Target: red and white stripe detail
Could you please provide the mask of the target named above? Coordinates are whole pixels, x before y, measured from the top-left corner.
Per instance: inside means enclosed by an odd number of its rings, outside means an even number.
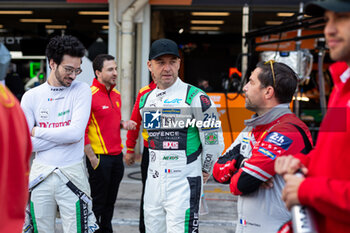
[[[253,165],[246,162],[243,168],[242,169],[243,171],[256,178],[265,182],[266,181],[272,177],[273,176],[264,171],[258,167]]]

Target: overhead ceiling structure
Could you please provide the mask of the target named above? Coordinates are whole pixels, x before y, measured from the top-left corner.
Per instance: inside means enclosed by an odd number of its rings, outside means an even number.
[[[43,37],[53,33],[62,33],[62,29],[67,34],[80,35],[81,40],[90,45],[97,37],[108,40],[108,0],[71,0],[3,1],[0,0],[0,37],[13,36],[23,37],[30,36]],[[298,9],[298,4],[299,0],[290,0],[286,1],[278,0],[237,0],[233,1],[221,0],[212,1],[210,0],[149,0],[154,12],[160,11],[160,17],[158,20],[168,21],[166,31],[171,34],[177,33],[206,34],[235,34],[241,32],[242,6],[247,3],[252,7],[250,28],[252,29],[264,27],[268,24],[273,25],[279,24],[288,17],[293,17],[293,15]]]
[[[37,43],[43,43],[39,40],[45,40],[52,35],[69,34],[79,36],[79,39],[87,46],[93,43],[97,38],[101,38],[106,41],[108,38],[108,18],[109,14],[108,3],[92,4],[66,3],[53,3],[49,1],[26,4],[13,3],[0,1],[0,42],[4,42],[11,50],[21,50],[17,43],[10,43],[19,40],[32,40],[33,46]]]

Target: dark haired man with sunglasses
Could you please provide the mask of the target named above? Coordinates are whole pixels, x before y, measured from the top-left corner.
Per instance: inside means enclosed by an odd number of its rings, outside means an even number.
[[[82,70],[80,68],[85,51],[84,47],[78,39],[72,36],[55,36],[49,42],[45,50],[51,71],[46,82],[41,85],[30,90],[23,95],[21,105],[27,119],[32,138],[33,150],[36,154],[30,171],[29,186],[31,193],[30,204],[31,224],[26,221],[25,232],[30,228],[35,232],[55,232],[55,224],[57,205],[59,209],[64,233],[85,232],[83,233],[93,232],[97,227],[96,221],[92,211],[91,201],[88,196],[90,195],[90,188],[87,177],[85,165],[83,161],[84,155],[84,133],[89,118],[91,105],[91,92],[88,85],[75,80]]]
[[[289,106],[297,85],[297,77],[293,70],[283,63],[270,61],[259,63],[251,75],[248,82],[243,89],[245,93],[246,108],[257,113],[250,119],[245,121],[246,128],[242,131],[234,142],[214,165],[213,176],[219,183],[230,183],[231,194],[238,195],[238,219],[236,233],[277,232],[280,227],[291,218],[290,214],[280,197],[284,183],[283,178],[274,172],[274,162],[276,158],[282,155],[302,152],[307,153],[311,148],[311,135],[306,125],[291,112]]]
[[[320,128],[316,145],[314,149],[306,156],[300,154],[293,156],[287,156],[279,158],[276,162],[276,172],[284,176],[286,183],[282,198],[289,209],[296,204],[301,204],[312,208],[315,212],[315,218],[318,232],[323,233],[329,233],[350,232],[350,172],[349,168],[350,164],[350,152],[349,148],[350,130],[350,14],[350,0],[324,0],[310,2],[305,8],[307,14],[317,16],[324,16],[326,20],[326,24],[324,29],[324,33],[329,49],[330,57],[337,62],[330,67],[334,83],[334,87],[328,103],[327,113],[324,118]],[[300,169],[305,173],[305,178],[299,177],[293,174]]]

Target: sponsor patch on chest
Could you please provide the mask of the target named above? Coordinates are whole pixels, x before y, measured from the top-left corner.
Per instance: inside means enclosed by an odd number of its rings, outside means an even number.
[[[143,125],[145,129],[153,129],[160,128],[161,126],[161,114],[159,110],[155,111],[147,111],[143,113],[144,125]]]
[[[49,109],[40,109],[39,112],[39,116],[41,120],[48,120],[49,118]]]

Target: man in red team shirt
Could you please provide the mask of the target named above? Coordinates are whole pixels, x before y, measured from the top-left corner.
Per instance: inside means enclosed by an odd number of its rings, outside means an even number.
[[[10,92],[8,89],[0,84],[0,168],[0,233],[16,232],[20,232],[23,226],[25,213],[25,206],[28,200],[28,187],[29,161],[32,149],[30,137],[26,120],[17,100]]]
[[[114,57],[107,54],[100,54],[93,60],[93,68],[96,76],[91,87],[92,97],[91,112],[89,122],[86,129],[84,150],[88,158],[87,165],[91,190],[91,195],[93,199],[93,210],[98,222],[100,229],[96,232],[101,233],[113,233],[112,222],[115,202],[117,198],[120,183],[124,173],[123,155],[122,150],[123,147],[120,132],[122,128],[128,130],[133,129],[136,124],[135,122],[122,120],[121,111],[122,104],[120,94],[115,88],[117,77],[117,65]]]
[[[327,113],[322,123],[319,131],[318,138],[315,148],[306,156],[302,155],[288,156],[281,157],[276,160],[275,167],[276,172],[284,176],[286,183],[282,197],[287,207],[290,208],[296,204],[300,204],[310,207],[315,210],[316,224],[320,233],[329,233],[350,232],[350,208],[349,204],[350,196],[350,152],[348,143],[350,138],[350,70],[348,66],[350,65],[350,1],[346,0],[325,0],[309,3],[306,7],[306,13],[311,15],[320,16],[325,16],[326,24],[324,31],[325,37],[329,47],[330,57],[336,61],[343,61],[343,63],[336,63],[330,67],[334,82],[334,88],[329,100]],[[300,168],[307,177],[303,178],[293,175]]]
[[[127,152],[125,156],[125,162],[129,165],[133,165],[135,158],[135,154],[134,150],[139,133],[142,118],[140,114],[139,107],[139,103],[142,96],[147,93],[156,88],[156,84],[152,81],[150,84],[140,89],[134,106],[130,120],[133,120],[137,124],[135,130],[129,130],[127,134],[127,139],[126,143],[127,147]],[[147,176],[149,157],[148,144],[147,140],[148,136],[146,131],[142,132],[144,140],[144,147],[142,156],[141,167],[142,191],[140,207],[140,216],[139,227],[140,233],[145,233],[144,217],[143,210],[143,203],[144,189]]]

